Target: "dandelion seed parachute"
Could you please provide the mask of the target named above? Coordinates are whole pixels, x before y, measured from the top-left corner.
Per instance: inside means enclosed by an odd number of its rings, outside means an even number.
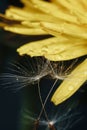
[[[78,120],[80,116],[79,113],[73,113],[73,108],[74,108],[73,104],[72,103],[64,105],[63,105],[59,107],[55,107],[53,106],[55,105],[51,104],[50,103],[51,107],[52,108],[48,109],[49,107],[50,100],[49,98],[45,107],[46,111],[47,111],[48,117],[50,122],[48,124],[48,122],[44,117],[44,113],[42,114],[40,119],[38,123],[38,119],[37,121],[38,114],[36,112],[35,115],[37,115],[33,117],[33,113],[32,116],[29,111],[29,107],[28,110],[27,114],[26,111],[24,111],[23,118],[26,124],[27,124],[33,127],[34,130],[37,130],[36,128],[38,127],[38,130],[59,130],[58,129],[62,130],[66,130],[70,128],[74,123],[80,121]],[[41,86],[42,91],[43,91],[42,95],[46,96],[48,95],[44,95],[43,87]],[[38,102],[37,109],[38,107],[40,112],[41,111],[39,107],[39,102],[40,104],[39,100]],[[48,91],[50,90],[45,89]],[[34,89],[34,87],[31,88]],[[75,100],[74,103],[75,105]],[[72,104],[73,105],[69,105],[71,104]],[[43,96],[42,97],[43,99]],[[75,119],[77,120],[74,120]]]
[[[51,105],[50,99],[51,98],[49,98],[46,104],[45,108],[48,115],[49,121],[51,122],[47,123],[49,122],[44,118],[44,113],[42,114],[40,119],[38,123],[38,120],[36,120],[38,116],[37,112],[36,114],[35,112],[36,117],[35,115],[33,119],[33,114],[31,115],[29,111],[29,108],[27,114],[26,111],[24,111],[23,118],[25,121],[25,123],[29,124],[29,122],[31,122],[30,126],[33,126],[34,130],[36,130],[37,126],[38,128],[38,130],[59,130],[57,129],[63,130],[67,130],[73,126],[74,124],[75,123],[79,121],[80,118],[81,120],[81,116],[78,109],[78,112],[75,112],[75,107],[74,109],[75,104],[77,105],[78,103],[74,101],[74,105],[72,100],[69,105],[68,102],[61,105],[57,107],[55,107],[52,103]],[[43,86],[40,85],[41,88],[43,93],[41,93],[43,99],[43,96],[47,97],[46,96],[48,95],[44,95],[44,91],[45,92],[48,91],[47,93],[49,92],[48,88],[45,90],[47,91],[45,91],[44,86]],[[39,109],[37,110],[41,111],[41,108],[38,107],[40,102],[39,101],[37,106]],[[33,86],[32,89],[34,89]],[[50,109],[48,108],[50,107]],[[46,87],[48,86],[45,86]],[[44,100],[43,101],[44,103]],[[49,105],[50,103],[50,106]]]
[[[21,62],[23,63],[17,62],[19,63],[15,62],[17,63],[11,63],[7,71],[7,74],[6,72],[4,73],[0,76],[0,81],[3,83],[1,84],[4,88],[8,88],[7,87],[13,90],[13,91],[17,91],[31,84],[34,84],[38,82],[38,80],[39,80],[44,77],[48,75],[49,73],[50,75],[50,70],[48,66],[49,66],[48,61],[49,60],[45,60],[47,59],[41,57],[37,58],[32,58],[32,59],[28,57],[25,56],[23,61]]]
[[[67,130],[73,123],[68,121],[71,120],[71,122],[74,118],[75,116],[77,122],[79,114],[77,113],[73,113],[71,109],[72,109],[71,105],[70,104],[68,108],[67,105],[65,105],[59,109],[59,107],[55,107],[50,101],[51,97],[53,93],[53,89],[56,89],[57,86],[55,86],[59,78],[57,78],[54,76],[59,74],[61,80],[63,80],[68,77],[64,71],[66,72],[72,71],[72,65],[73,65],[77,62],[75,62],[69,66],[68,71],[66,71],[66,69],[63,63],[59,63],[59,65],[57,61],[57,65],[55,62],[51,62],[41,57],[35,58],[33,58],[25,57],[22,59],[22,63],[21,62],[16,64],[10,64],[14,67],[12,69],[10,66],[11,74],[10,76],[8,73],[5,76],[4,74],[3,80],[8,84],[5,86],[10,85],[10,86],[13,90],[14,87],[16,91],[25,86],[22,85],[28,86],[30,87],[26,87],[29,96],[28,103],[29,107],[23,109],[28,109],[26,113],[26,111],[22,112],[22,116],[24,117],[20,117],[23,119],[23,124],[29,126],[30,129],[33,130],[58,130],[58,129],[62,130]],[[40,100],[40,96],[38,93],[37,82],[39,85],[41,94],[42,102],[42,106]],[[44,81],[47,80],[48,80],[49,83],[44,84]],[[44,80],[43,77],[49,76],[49,78],[47,78]],[[32,112],[35,107],[35,115],[34,112]],[[48,119],[46,118],[45,112],[46,112]],[[58,66],[60,67],[59,72],[58,70]],[[10,84],[6,81],[10,81],[11,84]],[[44,107],[45,111],[44,113],[43,109]],[[65,78],[64,79],[64,74],[65,74]],[[0,79],[1,81],[1,76]],[[16,79],[18,80],[13,80]],[[38,119],[39,116],[39,121]],[[25,60],[23,59],[25,58]],[[21,64],[23,63],[23,65]],[[57,73],[56,71],[57,69]],[[62,75],[63,73],[63,77]],[[42,78],[42,82],[41,80]],[[52,80],[53,78],[53,82]],[[72,105],[72,102],[71,103]],[[64,129],[63,128],[64,126]]]

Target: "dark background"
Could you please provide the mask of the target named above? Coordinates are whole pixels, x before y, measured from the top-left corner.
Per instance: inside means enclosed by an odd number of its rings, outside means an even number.
[[[21,90],[16,93],[14,93],[8,90],[9,89],[5,89],[1,87],[0,88],[0,130],[19,130],[19,123],[20,113],[22,101],[21,96],[23,91]],[[1,74],[7,70],[5,69],[9,66],[9,62],[15,61],[19,61],[20,60],[20,56],[17,54],[16,49],[19,46],[28,41],[32,41],[33,39],[33,37],[30,37],[18,35],[12,33],[6,32],[5,32],[2,30],[0,30],[0,72]],[[84,84],[82,88],[77,94],[76,92],[77,96],[77,97],[79,101],[79,106],[81,109],[79,110],[83,113],[82,114],[84,117],[77,126],[76,124],[71,130],[87,130],[87,92],[86,88],[87,84]],[[8,6],[9,5],[14,5],[22,7],[23,5],[17,0],[0,0],[0,12],[3,13]],[[42,37],[34,37],[34,39],[40,39],[44,37],[46,36],[44,36]],[[75,97],[76,99],[76,96]]]
[[[16,92],[18,93],[12,93],[14,92],[7,90],[9,89],[2,88],[2,86],[0,85],[0,130],[18,130],[19,128],[19,114],[21,107],[21,91]],[[16,41],[16,40],[20,41],[16,38],[18,37],[14,38],[14,34],[13,34],[6,32],[5,34],[3,30],[0,30],[0,73],[1,73],[5,72],[8,66],[9,66],[8,64],[15,60],[15,61],[19,59],[19,57],[17,53],[16,52],[17,45],[18,45]],[[3,13],[5,12],[5,10],[8,6],[9,5],[20,5],[20,2],[17,0],[0,0],[0,12]],[[2,83],[2,81],[0,81],[0,83],[1,85]]]

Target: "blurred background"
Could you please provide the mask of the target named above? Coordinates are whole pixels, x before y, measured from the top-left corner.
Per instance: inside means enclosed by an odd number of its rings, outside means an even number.
[[[26,90],[23,89],[14,93],[8,89],[7,88],[3,88],[0,84],[0,126],[0,130],[30,130],[30,128],[25,126],[23,126],[23,120],[22,122],[20,118],[22,117],[21,114],[22,107],[26,106],[25,105],[29,107],[28,104],[30,102],[33,104],[32,101],[32,95],[29,96],[29,92],[30,90],[28,87]],[[4,31],[5,30],[0,29],[0,74],[1,76],[3,72],[4,74],[10,66],[9,67],[9,63],[13,63],[11,62],[16,61],[18,62],[23,61],[23,58],[18,55],[16,51],[17,48],[23,44],[29,41],[32,41],[44,38],[47,36],[23,36],[19,35]],[[73,108],[76,107],[77,114],[78,113],[78,109],[81,113],[82,118],[83,117],[80,122],[76,124],[71,128],[69,128],[69,130],[87,130],[87,90],[86,88],[87,84],[86,84],[72,97],[71,98],[69,102],[71,102],[73,99],[74,104],[73,102],[70,108],[73,107]],[[23,4],[18,0],[0,0],[0,12],[4,14],[6,7],[7,9],[9,5],[13,5],[23,7]],[[49,80],[45,79],[46,80],[42,80],[42,86],[45,86],[47,83],[49,87],[49,84],[53,81]],[[51,105],[53,108],[56,112],[57,111],[59,110],[53,106],[51,103],[47,105],[47,109],[49,109]],[[30,105],[34,107],[34,110],[32,111],[36,111],[37,107],[36,109],[37,104],[37,102],[39,107],[40,105],[40,103],[38,103],[38,99],[35,104],[36,105]],[[37,91],[35,88],[30,91],[32,91],[32,93]],[[42,91],[45,92],[44,87],[41,88],[43,88]],[[63,128],[62,130],[66,130],[64,129],[65,126],[62,126]],[[1,85],[2,83],[2,81],[0,79],[0,83]],[[33,97],[35,96],[36,97],[35,93],[33,96]],[[44,95],[43,93],[43,97],[44,99]],[[64,106],[63,104],[63,108],[64,110]],[[67,126],[67,130],[68,130],[68,128]],[[48,87],[48,89],[47,92],[49,89]],[[79,116],[78,118],[80,118]],[[43,128],[41,129],[43,130]],[[32,110],[32,107],[31,108]]]
[[[21,92],[15,93],[15,94],[7,89],[6,89],[1,86],[2,82],[1,80],[0,83],[0,130],[18,130],[19,128],[19,114],[21,107],[21,98],[20,100],[21,96]],[[5,72],[7,70],[7,66],[10,66],[8,65],[11,61],[19,59],[18,58],[18,53],[17,55],[16,50],[17,44],[16,46],[16,41],[14,42],[13,36],[14,36],[13,34],[6,32],[4,32],[4,31],[0,29],[0,72],[1,74]],[[6,8],[8,8],[9,5],[14,4],[18,5],[20,3],[16,0],[0,0],[0,12],[3,13],[4,13]]]

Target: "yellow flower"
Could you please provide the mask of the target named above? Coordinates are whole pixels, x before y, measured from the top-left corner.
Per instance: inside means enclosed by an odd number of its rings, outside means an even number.
[[[44,0],[21,0],[24,4],[25,5],[23,8],[11,7],[10,8],[6,10],[6,14],[4,15],[0,15],[0,17],[2,20],[2,22],[0,22],[0,26],[4,28],[5,30],[24,35],[47,35],[49,34],[53,36],[53,37],[33,42],[29,43],[27,43],[16,50],[18,51],[20,55],[22,55],[26,54],[32,56],[30,57],[37,56],[43,56],[51,61],[62,61],[69,60],[80,57],[81,56],[87,55],[87,0],[76,0],[78,1],[72,0],[50,0],[50,2],[48,2]],[[53,101],[56,106],[68,98],[76,92],[80,87],[87,79],[87,59],[86,59],[74,69],[69,76],[69,80],[65,79],[55,92],[51,100]]]

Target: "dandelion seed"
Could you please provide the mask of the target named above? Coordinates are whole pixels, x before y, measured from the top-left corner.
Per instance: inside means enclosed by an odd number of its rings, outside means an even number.
[[[36,120],[34,123],[34,129],[32,130],[38,130],[39,122],[39,120]]]
[[[70,63],[71,62],[66,62],[66,63],[62,61],[60,62],[50,62],[49,60],[49,65],[51,69],[51,74],[50,74],[53,79],[64,80],[64,79],[68,79],[69,81],[69,76],[71,72],[75,67],[77,63],[78,59],[75,60]],[[67,65],[66,66],[66,64],[67,64]]]
[[[57,78],[51,87],[49,85],[48,87],[50,87],[50,88],[46,96],[45,95],[45,99],[43,102],[42,97],[41,88],[42,90],[42,88],[40,84],[40,80],[39,79],[37,86],[38,84],[38,91],[39,99],[39,103],[37,104],[41,103],[41,109],[38,111],[40,111],[38,115],[37,113],[35,117],[34,115],[34,118],[27,113],[26,116],[29,120],[28,122],[31,122],[31,124],[33,128],[33,130],[58,130],[58,129],[63,130],[69,130],[67,129],[74,125],[76,120],[77,123],[78,121],[79,113],[73,113],[72,111],[72,107],[70,107],[71,105],[68,107],[70,108],[66,108],[67,105],[64,105],[64,108],[62,107],[59,108],[59,107],[55,109],[53,105],[50,110],[46,110],[48,109],[46,105],[50,104],[49,103],[50,93],[52,96],[52,91],[56,84],[57,80],[58,81]],[[47,87],[48,86],[43,86],[46,87],[45,91],[46,90],[47,92]],[[74,119],[74,118],[76,118],[75,122]],[[44,91],[43,92],[44,94]],[[26,118],[25,119],[26,121]]]
[[[56,130],[56,129],[53,124],[53,122],[50,122],[49,125],[49,129],[52,130]]]
[[[46,129],[49,130],[59,130],[57,129],[63,130],[63,128],[63,127],[65,124],[68,120],[68,119],[72,119],[74,116],[78,116],[75,114],[75,115],[70,114],[70,109],[66,110],[68,111],[62,114],[63,115],[58,115],[58,113],[57,112],[53,113],[50,112],[52,112],[51,109],[48,113],[47,106],[49,102],[50,96],[51,96],[56,85],[58,81],[58,80],[62,79],[61,80],[68,77],[64,77],[63,79],[63,74],[64,76],[66,71],[68,73],[69,73],[74,65],[75,62],[69,66],[67,70],[66,70],[64,65],[63,62],[59,63],[60,62],[54,63],[52,61],[52,63],[48,60],[41,58],[33,58],[35,59],[31,59],[31,63],[30,63],[28,58],[28,62],[24,62],[24,61],[22,62],[27,64],[26,65],[18,64],[12,64],[13,68],[14,69],[10,68],[11,74],[7,73],[4,75],[3,75],[2,79],[5,80],[4,86],[5,85],[9,87],[9,86],[15,89],[16,89],[16,91],[26,86],[28,86],[34,83],[38,84],[37,85],[39,100],[39,101],[41,104],[41,109],[40,109],[38,114],[32,117],[32,114],[30,117],[30,114],[25,116],[25,118],[28,118],[30,126],[31,124],[33,128],[33,130],[39,130],[43,125],[44,130]],[[50,85],[52,86],[45,86],[47,91],[47,87],[51,87],[50,88],[44,100],[43,101],[43,97],[41,91],[42,88],[40,84],[40,80],[44,77],[48,76],[49,75],[52,79],[53,77],[54,83]],[[64,130],[65,130],[69,127],[70,123],[68,122],[65,129]],[[55,75],[58,75],[58,78],[55,78]],[[63,126],[60,124],[63,124],[64,122],[64,125]],[[59,111],[58,109],[55,111]],[[51,114],[52,116],[52,117],[50,116]],[[65,68],[65,71],[64,70]]]
[[[44,57],[32,58],[32,59],[25,56],[23,61],[19,63],[11,63],[7,73],[6,72],[1,75],[0,77],[0,81],[2,81],[2,86],[3,84],[4,88],[10,88],[15,91],[17,91],[25,87],[30,85],[31,84],[39,83],[37,82],[41,80],[40,79],[47,76],[53,79],[62,80],[66,79],[65,78],[69,79],[68,77],[70,72],[71,72],[74,66],[74,65],[77,61],[77,60],[71,63],[67,69],[65,65],[64,66],[64,62],[50,62],[50,61],[43,58]]]
[[[58,129],[63,130],[67,130],[73,127],[73,125],[77,124],[82,118],[80,113],[74,112],[73,108],[70,107],[70,105],[68,109],[65,104],[64,106],[58,107],[55,109],[51,106],[51,110],[50,108],[49,112],[47,112],[49,119],[49,123],[45,118],[44,119],[42,115],[40,119],[41,120],[37,120],[37,118],[33,120],[31,125],[33,126],[34,130],[41,130],[39,129],[43,130],[60,130]],[[28,121],[29,123],[31,119],[32,121],[32,117],[30,118],[29,119]],[[29,116],[30,117],[29,114],[30,113],[27,113],[27,117]],[[47,110],[47,107],[44,108]],[[29,118],[25,118],[26,121],[27,119]],[[38,129],[36,129],[37,127]]]
[[[47,60],[43,58],[38,58],[30,59],[27,57],[23,58],[26,59],[21,63],[23,64],[19,63],[14,63],[16,64],[11,63],[11,65],[9,71],[10,72],[4,73],[0,76],[0,80],[2,81],[2,85],[6,87],[10,88],[16,91],[18,91],[18,90],[23,88],[31,84],[35,84],[36,83],[42,78],[50,73],[50,70],[48,66],[48,60]]]

